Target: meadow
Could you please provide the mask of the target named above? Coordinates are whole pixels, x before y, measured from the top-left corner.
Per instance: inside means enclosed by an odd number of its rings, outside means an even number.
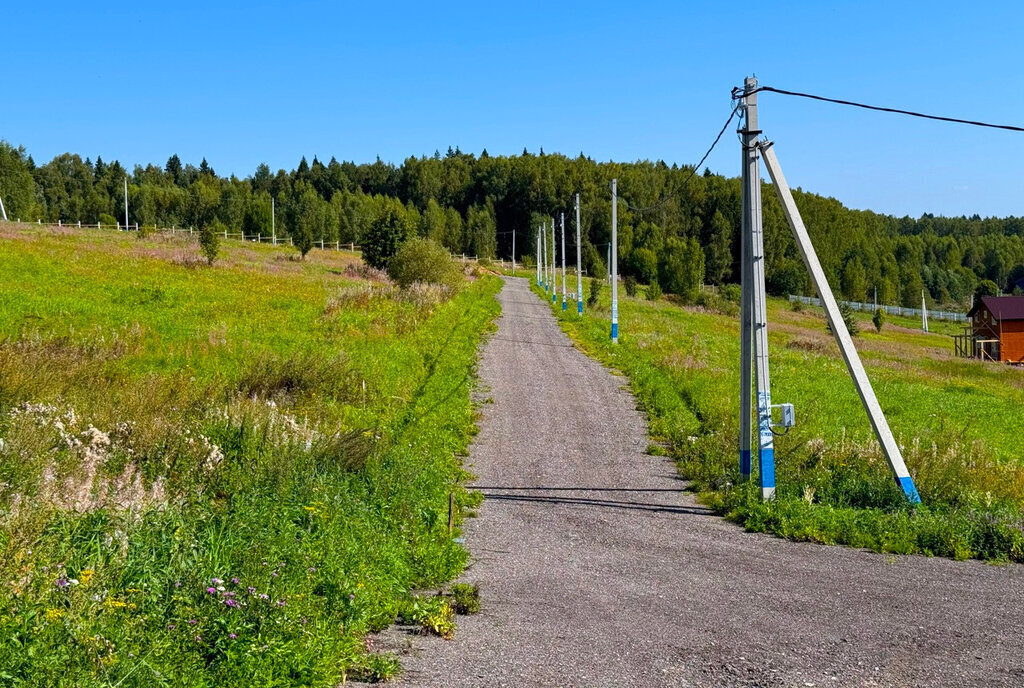
[[[456,543],[461,507],[474,503],[461,462],[475,428],[471,397],[478,345],[497,313],[497,278],[471,274],[459,289],[417,284],[401,290],[350,253],[313,250],[303,261],[286,248],[228,242],[212,268],[200,260],[198,246],[186,238],[78,230],[56,231],[7,225],[0,232],[0,686],[333,686],[350,679],[384,679],[399,671],[396,658],[374,652],[365,634],[403,618],[443,634],[451,633],[451,607],[443,600],[418,598],[413,591],[448,581],[463,569],[467,553]],[[450,497],[455,505],[456,529],[448,530]]]
[[[585,309],[584,317],[554,309],[564,328],[583,350],[629,377],[634,394],[648,416],[653,452],[668,452],[705,503],[750,530],[770,532],[788,538],[863,547],[882,552],[911,553],[1002,561],[1024,561],[1024,470],[1020,458],[1020,442],[1024,434],[1024,370],[954,357],[950,334],[959,329],[953,324],[931,322],[932,333],[922,333],[918,321],[891,317],[877,333],[867,314],[857,314],[861,333],[854,340],[921,495],[922,506],[910,505],[896,487],[821,311],[771,298],[768,309],[772,402],[795,404],[797,426],[775,438],[778,494],[774,503],[762,504],[754,484],[739,484],[737,463],[739,362],[738,309],[734,294],[703,293],[694,307],[671,301],[629,297],[620,289],[620,345],[609,342],[610,288],[604,284],[597,307]]]

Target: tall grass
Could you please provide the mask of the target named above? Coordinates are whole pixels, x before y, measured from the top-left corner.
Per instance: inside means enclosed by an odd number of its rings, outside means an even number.
[[[470,399],[477,345],[497,312],[497,279],[480,278],[455,293],[406,295],[378,284],[368,300],[350,298],[352,291],[370,289],[350,256],[311,254],[305,262],[279,261],[272,247],[233,247],[213,268],[181,266],[192,246],[167,240],[27,231],[5,239],[0,256],[0,609],[0,686],[333,686],[348,678],[382,678],[396,671],[396,661],[369,652],[363,635],[390,623],[417,601],[410,591],[449,580],[463,568],[466,556],[447,530],[448,496],[454,491],[457,504],[469,503],[461,460],[473,431],[474,411]]]
[[[581,318],[555,310],[563,326],[582,348],[607,364],[625,372],[649,418],[651,435],[665,444],[704,501],[747,528],[796,539],[845,544],[892,552],[915,552],[960,558],[1024,561],[1024,466],[1020,464],[1019,443],[1024,434],[1024,371],[955,358],[946,333],[921,334],[915,321],[895,318],[878,334],[864,326],[856,344],[924,502],[919,508],[908,504],[893,480],[820,312],[810,308],[795,312],[784,302],[772,300],[768,306],[773,401],[795,403],[798,423],[788,434],[776,438],[777,500],[763,505],[752,486],[738,484],[738,323],[729,296],[708,295],[694,307],[620,296],[620,345],[609,344],[607,296]]]

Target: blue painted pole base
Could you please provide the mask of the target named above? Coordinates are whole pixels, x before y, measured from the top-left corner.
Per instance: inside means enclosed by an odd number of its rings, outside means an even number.
[[[578,305],[578,314],[581,315],[583,314],[583,304],[581,300],[577,305]]]
[[[759,482],[762,492],[762,496],[766,499],[773,497],[776,485],[775,478],[774,449],[763,449],[759,451]]]
[[[562,310],[565,311],[567,310],[567,303],[568,302],[564,301],[562,303]]]
[[[752,454],[750,450],[741,450],[739,460],[740,479],[743,483],[749,481],[752,467]]]
[[[611,338],[613,343],[617,343],[618,337],[618,323],[612,323],[611,328]]]
[[[556,303],[557,301],[557,297],[555,293],[552,293],[552,303]]]
[[[920,503],[921,501],[920,497],[912,478],[909,476],[898,478],[898,483],[911,503]]]

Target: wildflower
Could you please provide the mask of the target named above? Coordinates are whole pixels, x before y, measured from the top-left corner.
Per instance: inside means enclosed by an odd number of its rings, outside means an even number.
[[[232,591],[227,591],[223,592],[223,597],[227,598],[231,598],[235,596],[235,593]]]
[[[270,596],[264,593],[259,595],[259,599],[264,600],[268,600]]]
[[[315,573],[317,569],[314,567],[310,567],[306,570],[310,573]]]
[[[218,585],[222,583],[222,579],[216,577],[211,579],[211,583],[214,585]]]
[[[238,585],[240,581],[239,580],[237,577],[232,577],[231,579],[231,583],[235,585]]]
[[[285,600],[279,600],[276,604],[276,606],[280,607],[284,607],[286,603]]]
[[[188,622],[189,625],[195,625],[199,622],[195,619],[189,619]]]
[[[68,583],[73,586],[76,586],[80,584],[79,580],[78,580],[74,578],[70,578],[69,580],[68,578]]]
[[[63,589],[68,587],[70,583],[66,578],[62,577],[56,580],[55,583],[56,587]]]
[[[222,586],[217,586],[217,588],[216,589],[221,592],[225,591],[225,587],[221,585]]]
[[[232,608],[236,608],[240,606],[237,600],[231,599],[225,599],[224,602],[225,605]]]
[[[88,586],[94,574],[94,570],[90,569],[85,569],[80,572],[80,576],[82,585]]]
[[[212,587],[206,587],[206,592],[211,595],[215,595],[218,593],[217,592],[216,588]]]
[[[355,594],[350,592],[349,597],[350,600],[354,600],[355,598]]]
[[[168,624],[166,629],[170,631],[175,629],[176,628],[176,624]]]
[[[237,639],[237,635],[234,633],[229,633],[228,638],[232,640]]]
[[[61,618],[65,613],[61,610],[50,608],[45,611],[46,621],[55,621]]]
[[[254,587],[250,586],[247,588],[247,592],[251,595],[254,595],[256,591],[256,590]]]

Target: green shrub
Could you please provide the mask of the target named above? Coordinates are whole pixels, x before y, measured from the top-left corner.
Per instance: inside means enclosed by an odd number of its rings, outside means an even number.
[[[646,296],[648,300],[655,301],[660,299],[662,295],[662,291],[658,282],[655,280],[648,286],[646,292]]]
[[[872,322],[877,332],[881,333],[885,320],[885,311],[880,308],[875,310],[872,318]]]
[[[592,279],[590,282],[587,304],[588,308],[593,308],[597,306],[599,302],[603,283],[601,279]]]
[[[838,302],[839,311],[843,321],[847,328],[851,337],[857,336],[861,330],[852,308],[847,302]],[[826,329],[829,333],[833,333],[830,324],[826,323]]]
[[[481,608],[479,589],[477,585],[467,584],[454,584],[451,588],[451,605],[457,615],[477,614]]]
[[[638,283],[635,277],[629,275],[624,278],[623,284],[624,283],[626,294],[631,297],[635,297],[637,293]]]
[[[112,228],[118,225],[118,220],[113,216],[104,212],[99,215],[98,222],[104,226],[108,226]]]
[[[407,288],[415,282],[446,285],[455,289],[464,281],[462,271],[444,247],[430,239],[417,239],[407,240],[388,261],[387,271],[390,277],[402,288]]]
[[[227,229],[220,221],[214,221],[213,223],[202,228],[200,232],[199,240],[201,251],[211,267],[219,255],[221,237]]]
[[[414,231],[410,224],[405,208],[396,199],[387,199],[378,215],[374,218],[361,241],[364,261],[372,267],[379,269],[387,268],[389,260]]]

